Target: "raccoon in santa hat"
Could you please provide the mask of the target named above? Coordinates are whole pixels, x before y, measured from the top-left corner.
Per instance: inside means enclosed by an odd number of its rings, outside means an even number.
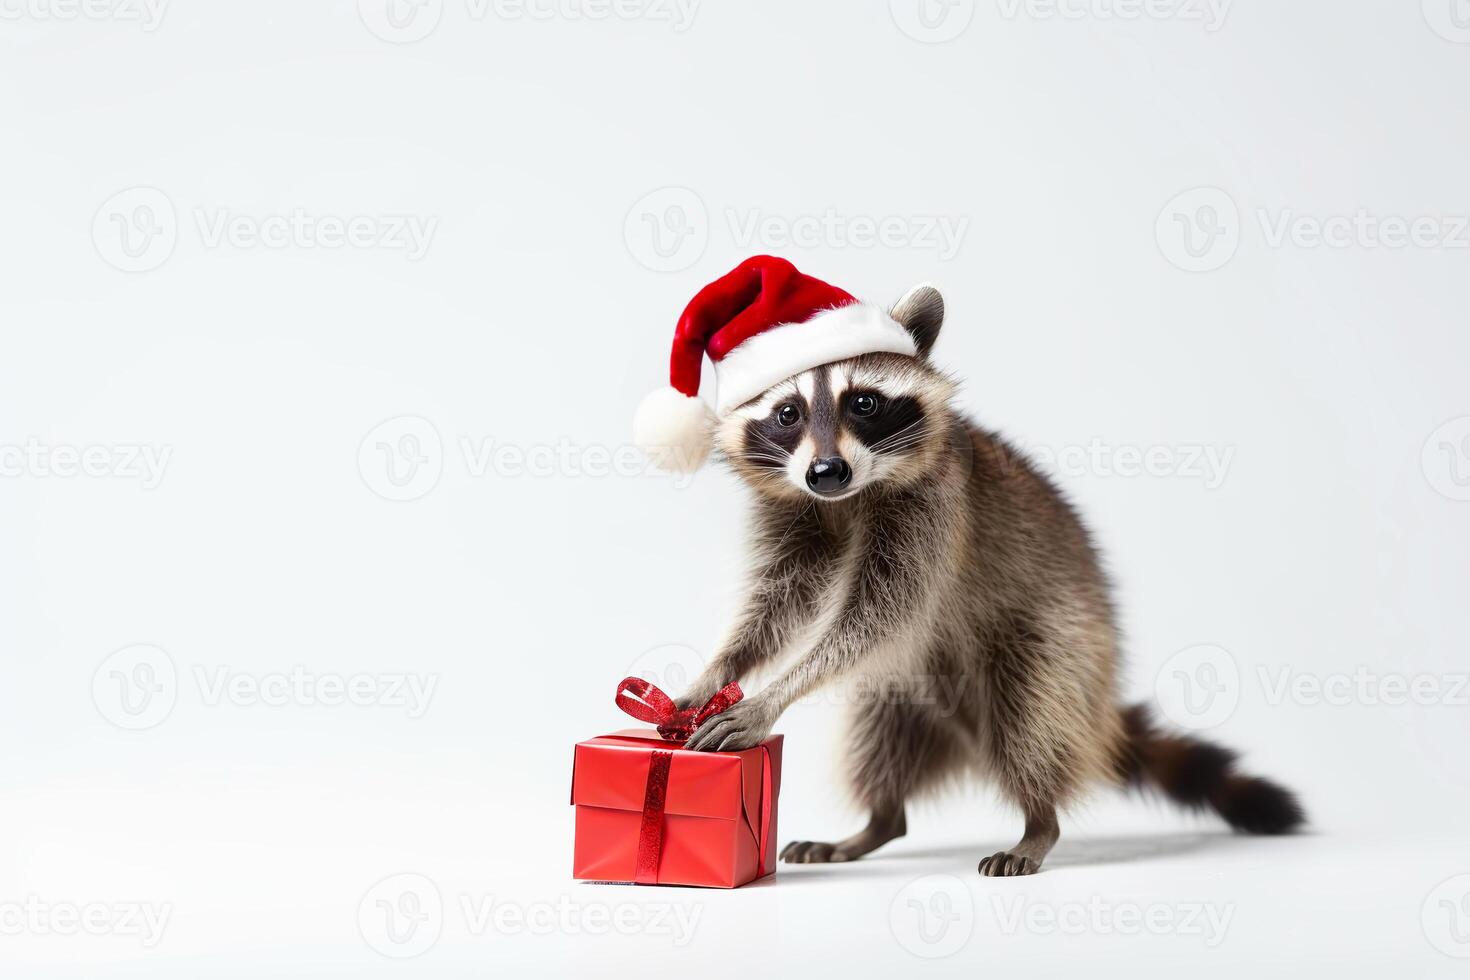
[[[677,322],[671,354],[670,386],[650,394],[636,413],[636,441],[665,468],[691,473],[714,451],[754,494],[748,589],[732,628],[717,654],[677,704],[689,708],[782,657],[790,663],[767,688],[706,721],[685,745],[691,750],[739,750],[761,743],[787,706],[827,684],[860,677],[880,683],[886,697],[854,700],[847,722],[845,758],[852,792],[870,814],[866,828],[838,841],[791,841],[780,856],[795,863],[851,861],[906,833],[906,804],[958,778],[990,780],[1021,812],[1025,828],[1017,845],[979,860],[982,876],[1012,876],[1036,873],[1059,836],[1058,813],[1096,783],[1153,788],[1184,807],[1212,810],[1239,832],[1289,833],[1305,820],[1295,796],[1274,782],[1241,773],[1227,748],[1155,728],[1144,705],[1122,706],[1117,691],[1119,640],[1110,588],[1085,526],[1055,486],[1010,444],[962,416],[952,405],[957,383],[930,359],[946,313],[940,292],[921,284],[890,308],[872,305],[773,256],[754,256],[698,292]],[[701,361],[712,361],[716,386],[712,406],[699,396]],[[934,678],[945,679],[958,698],[933,698]]]

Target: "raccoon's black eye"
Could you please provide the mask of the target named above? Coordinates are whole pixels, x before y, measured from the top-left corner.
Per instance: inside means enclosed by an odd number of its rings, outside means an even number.
[[[854,396],[851,402],[851,410],[856,416],[864,418],[871,417],[879,410],[879,400],[876,395],[865,393]]]
[[[799,411],[795,405],[791,403],[787,403],[780,406],[777,410],[776,415],[778,423],[784,427],[789,427],[796,424],[799,421],[800,415]]]

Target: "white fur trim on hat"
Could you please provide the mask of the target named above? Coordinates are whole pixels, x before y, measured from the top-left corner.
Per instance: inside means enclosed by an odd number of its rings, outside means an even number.
[[[819,366],[868,353],[885,352],[917,356],[917,346],[908,331],[880,308],[860,302],[821,312],[804,322],[777,325],[745,340],[714,365],[717,384],[716,412],[722,415],[752,399],[780,381]]]
[[[662,470],[679,473],[693,473],[701,467],[710,452],[712,441],[712,417],[708,407],[701,398],[688,396],[670,386],[653,391],[643,399],[634,417],[634,441]]]

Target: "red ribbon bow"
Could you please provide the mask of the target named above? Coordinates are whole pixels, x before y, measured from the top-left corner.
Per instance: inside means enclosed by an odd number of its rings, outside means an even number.
[[[743,699],[743,693],[738,683],[732,681],[714,695],[699,709],[678,709],[671,698],[654,684],[637,677],[627,677],[618,684],[615,702],[621,710],[639,720],[655,725],[660,735],[667,741],[685,742],[701,724]]]

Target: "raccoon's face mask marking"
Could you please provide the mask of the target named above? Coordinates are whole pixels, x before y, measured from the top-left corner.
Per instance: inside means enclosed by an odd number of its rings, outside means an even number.
[[[916,359],[890,354],[872,354],[820,367],[782,382],[727,416],[720,424],[716,438],[725,458],[752,487],[761,492],[788,497],[804,495],[824,501],[842,500],[883,481],[909,482],[924,477],[943,444],[951,385],[943,376]]]
[[[919,285],[889,312],[913,336],[919,357],[885,353],[868,354],[822,366],[783,381],[721,419],[714,434],[717,447],[739,475],[759,493],[833,501],[845,499],[883,482],[909,483],[925,478],[941,455],[947,440],[953,382],[929,364],[928,356],[942,325],[945,304],[934,288]]]

